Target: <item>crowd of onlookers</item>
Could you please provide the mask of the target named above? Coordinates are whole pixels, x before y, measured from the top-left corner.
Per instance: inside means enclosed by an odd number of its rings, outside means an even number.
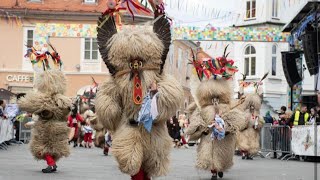
[[[290,129],[295,126],[304,125],[320,125],[320,106],[313,107],[308,109],[306,105],[302,104],[299,108],[296,108],[293,112],[288,110],[285,106],[281,107],[277,117],[272,117],[268,111],[264,117],[265,123],[272,124],[272,127],[278,127],[280,126],[285,127],[278,130],[274,129],[271,129],[272,137],[272,144],[274,152],[272,158],[285,159],[289,157],[290,146],[291,140],[291,133]],[[277,149],[281,149],[281,154],[279,157],[276,151]],[[292,159],[298,160],[301,158],[297,155]],[[305,155],[304,159],[312,159],[312,157],[306,157]]]
[[[90,121],[95,117],[95,113],[89,107],[86,103],[82,107],[82,111],[80,112],[75,104],[74,104],[71,109],[70,115],[68,117],[68,125],[71,129],[71,132],[69,136],[69,145],[72,141],[73,143],[73,147],[77,147],[77,146],[81,147],[90,148],[94,145],[92,143],[93,133],[94,131],[91,125]]]
[[[273,117],[271,116],[269,110],[264,117],[265,123],[270,123],[276,126],[277,125],[286,125],[291,127],[299,125],[311,125],[320,124],[320,106],[313,107],[308,110],[306,105],[302,104],[301,107],[292,112],[287,110],[286,106],[282,106],[278,112],[278,117]]]

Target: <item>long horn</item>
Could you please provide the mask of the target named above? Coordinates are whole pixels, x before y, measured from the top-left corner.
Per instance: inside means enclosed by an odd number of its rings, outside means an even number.
[[[246,75],[242,73],[241,73],[243,77],[242,80],[243,81],[247,80],[246,79]]]
[[[160,15],[162,16],[156,17],[156,21],[155,21],[153,26],[153,30],[158,36],[158,37],[162,42],[164,46],[161,59],[162,62],[160,68],[160,74],[162,73],[165,63],[166,58],[169,51],[169,48],[171,44],[171,33],[170,24],[168,18],[164,15]]]
[[[108,57],[108,52],[109,50],[107,46],[107,42],[111,39],[113,35],[117,33],[117,31],[115,21],[113,15],[108,15],[110,14],[99,17],[97,29],[97,41],[99,49],[100,55],[101,53],[102,58],[106,65],[112,75],[115,75],[116,71],[115,67],[109,62]]]
[[[223,57],[226,57],[229,55],[226,56],[226,52],[229,45],[229,44],[225,47]],[[229,54],[229,53],[228,52],[228,54]]]
[[[269,72],[267,72],[267,74],[266,72],[262,78],[261,77],[260,83],[262,81],[268,76]]]

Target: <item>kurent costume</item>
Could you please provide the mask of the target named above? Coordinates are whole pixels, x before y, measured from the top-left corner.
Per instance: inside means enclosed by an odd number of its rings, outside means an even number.
[[[232,97],[231,78],[233,74],[237,71],[237,68],[233,66],[233,61],[227,59],[225,55],[216,59],[207,58],[197,59],[193,54],[193,61],[194,69],[191,78],[191,92],[194,98],[195,102],[188,107],[190,115],[190,124],[186,132],[189,136],[190,140],[196,140],[200,138],[200,143],[197,149],[197,154],[196,167],[205,170],[211,170],[212,174],[212,179],[217,179],[217,176],[223,177],[223,171],[229,169],[233,164],[233,158],[235,150],[236,136],[237,132],[245,128],[246,124],[246,121],[243,113],[232,105]],[[224,128],[223,134],[222,138],[217,138],[212,135],[212,124],[216,124]],[[220,113],[222,116],[215,116]],[[215,118],[220,120],[216,122]]]
[[[49,65],[47,64],[43,67],[46,71],[36,74],[34,87],[34,91],[29,93],[18,101],[19,106],[22,110],[32,114],[38,118],[32,120],[36,121],[33,126],[30,147],[33,156],[38,160],[47,160],[48,167],[42,170],[43,173],[50,173],[56,171],[56,162],[62,157],[67,157],[70,153],[68,143],[68,139],[69,129],[66,123],[66,119],[71,107],[71,100],[67,97],[63,95],[66,89],[66,79],[63,73],[58,70],[49,70]],[[48,63],[48,56],[45,61]],[[57,61],[51,56],[54,61],[59,62]]]
[[[103,16],[99,18],[97,30],[98,32],[97,38],[100,52],[111,74],[99,87],[95,103],[97,118],[104,127],[112,133],[112,153],[118,163],[120,170],[124,173],[131,175],[133,179],[146,179],[167,174],[169,167],[169,154],[171,147],[171,140],[166,125],[166,121],[175,114],[182,101],[183,93],[182,88],[176,80],[163,72],[164,65],[171,42],[170,23],[160,8],[157,4],[153,27],[153,31],[147,27],[140,29],[117,31],[113,15],[114,9],[110,9],[105,12]],[[158,88],[150,88],[151,85]]]
[[[259,88],[262,83],[262,80],[266,78],[267,74],[258,82],[245,82],[245,77],[240,84],[240,98],[245,100],[238,108],[242,111],[245,112],[245,116],[247,124],[245,129],[239,132],[237,136],[237,148],[241,151],[242,155],[242,159],[248,159],[252,160],[252,156],[258,153],[260,146],[260,131],[264,123],[262,116],[260,116],[261,103],[261,99],[262,93],[260,88]],[[255,92],[247,94],[244,93],[244,89],[250,85],[254,86]]]

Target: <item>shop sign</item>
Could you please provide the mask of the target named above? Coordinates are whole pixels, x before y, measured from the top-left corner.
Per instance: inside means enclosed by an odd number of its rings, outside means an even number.
[[[33,76],[27,75],[13,75],[15,74],[11,75],[9,75],[11,74],[7,75],[6,80],[10,82],[33,82]]]

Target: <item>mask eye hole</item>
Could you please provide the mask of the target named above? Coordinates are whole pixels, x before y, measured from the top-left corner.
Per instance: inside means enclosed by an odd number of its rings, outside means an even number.
[[[52,119],[53,115],[53,113],[52,112],[47,110],[44,110],[40,112],[39,115],[42,119],[49,120],[47,119]]]

